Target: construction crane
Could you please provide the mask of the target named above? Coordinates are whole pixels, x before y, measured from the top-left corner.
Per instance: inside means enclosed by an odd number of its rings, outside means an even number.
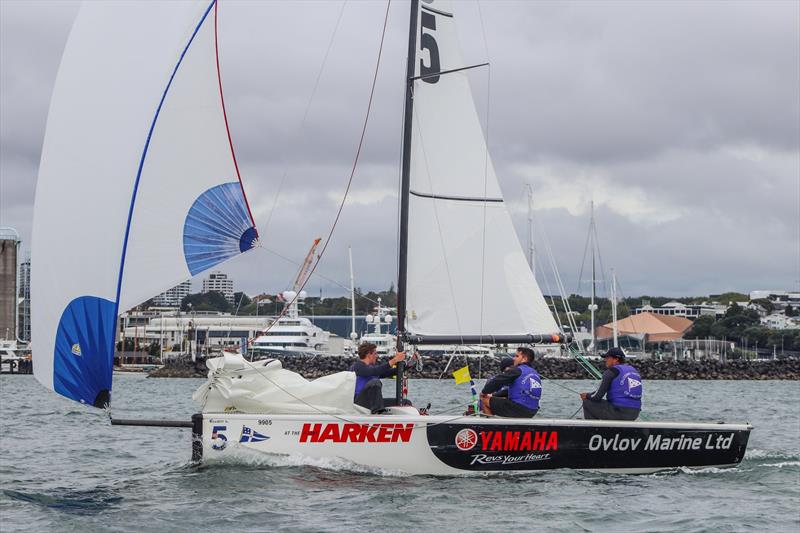
[[[288,305],[283,314],[289,318],[297,318],[298,314],[298,305],[304,301],[306,294],[302,289],[309,276],[315,256],[316,250],[322,238],[316,238],[313,242],[311,247],[300,268],[294,281],[292,289],[284,292],[279,295],[280,300],[287,303]]]
[[[293,285],[293,291],[298,292],[303,286],[309,274],[315,255],[316,250],[322,239],[318,237],[313,241],[312,245],[299,270]]]

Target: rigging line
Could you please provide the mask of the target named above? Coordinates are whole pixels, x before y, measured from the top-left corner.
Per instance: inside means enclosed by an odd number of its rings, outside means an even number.
[[[482,234],[481,273],[481,285],[479,335],[483,336],[483,324],[485,309],[485,276],[486,254],[486,231],[487,209],[487,204],[485,201],[482,206],[482,215],[483,219]],[[489,134],[490,130],[489,125],[490,109],[491,67],[489,67],[487,79],[486,125],[486,134],[484,154],[484,198],[487,198],[488,189],[489,145]]]
[[[550,285],[549,279],[545,272],[543,268],[541,268],[542,272],[542,277],[544,280],[545,286],[547,290],[553,312],[561,332],[564,333],[565,331],[564,326],[561,320],[554,298],[552,289]],[[537,262],[538,264],[538,258],[535,258]]]
[[[222,86],[219,56],[218,23],[218,8],[219,2],[215,0],[214,7],[214,44],[217,75],[220,99],[226,131],[234,166],[241,190],[252,226],[258,237],[258,232],[247,196],[245,192],[234,148],[228,121]]]
[[[546,233],[543,233],[545,246],[552,267],[554,271],[561,295],[562,301],[567,312],[567,317],[573,332],[577,332],[577,325],[572,314],[568,301],[564,293],[564,289],[557,267],[556,269],[555,260]],[[580,350],[574,351],[569,347],[567,347],[568,352],[575,358],[579,365],[583,367],[589,374],[599,379],[601,376],[595,367],[581,354]]]
[[[339,220],[348,196],[353,180],[363,145],[371,110],[382,54],[388,20],[389,9],[391,4],[391,0],[387,0],[387,3],[383,26],[368,103],[363,125],[357,149],[349,178],[335,217],[321,250],[302,284],[297,290],[295,295],[289,302],[285,304],[280,314],[261,334],[266,334],[288,311],[295,303],[308,282],[314,274],[326,251]],[[252,343],[252,338],[248,343]]]
[[[263,247],[262,248],[264,251],[272,254],[296,266],[300,266],[302,264],[273,250]],[[318,273],[316,276],[322,279],[349,291],[350,287],[322,274]],[[354,290],[356,295],[372,303],[377,304],[378,302],[370,298],[357,290]]]
[[[599,280],[603,286],[602,293],[607,299],[609,291],[608,291],[606,271],[605,270],[599,245],[599,239],[597,229],[597,225],[595,224],[593,225],[595,249],[600,265],[600,269],[601,279]]]
[[[554,274],[554,279],[558,289],[562,304],[566,312],[568,324],[572,329],[573,333],[577,333],[577,327],[568,298],[566,296],[566,291],[558,269],[552,249],[546,232],[542,232],[543,239],[547,256]]]
[[[486,125],[486,134],[484,156],[484,198],[487,198],[488,187],[489,150],[490,134],[490,116],[491,94],[491,68],[487,42],[482,14],[479,3],[476,0],[481,26],[484,47],[488,65],[486,103],[486,113],[485,117]],[[482,208],[483,221],[482,236],[481,276],[480,321],[479,334],[483,336],[483,325],[485,309],[485,275],[486,253],[486,233],[487,203],[484,202]]]
[[[327,237],[323,246],[314,263],[291,303],[292,304],[296,301],[300,293],[314,274],[324,255],[330,243],[338,223],[352,185],[362,149],[370,116],[382,55],[388,21],[389,9],[391,4],[391,0],[387,0],[386,10],[384,20],[371,88],[363,125],[357,149],[348,181],[335,217]]]
[[[535,263],[539,268],[545,283],[546,288],[549,294],[548,294],[555,317],[561,332],[565,332],[564,326],[561,320],[549,281],[549,279],[543,265],[539,265],[538,257],[534,257]],[[544,227],[540,227],[540,223],[535,219],[536,215],[532,211],[531,215],[534,221],[536,228],[540,228],[540,233],[545,234]],[[537,251],[534,251],[534,255],[536,255]],[[555,268],[555,264],[550,267]]]
[[[338,32],[344,11],[349,0],[343,0],[339,13],[325,53],[314,83],[312,91],[302,117],[300,125],[296,135],[296,142],[302,136],[308,116],[316,94],[320,84],[321,78],[323,73],[336,36]],[[289,173],[288,163],[285,168],[278,186],[274,200],[267,219],[265,227],[269,227],[281,193]]]

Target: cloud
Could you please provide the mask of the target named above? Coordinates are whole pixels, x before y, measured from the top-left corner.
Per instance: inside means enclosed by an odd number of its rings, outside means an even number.
[[[567,285],[576,288],[588,220],[588,202],[594,199],[604,261],[614,265],[625,294],[696,294],[763,288],[799,288],[800,271],[800,4],[793,2],[527,2],[457,2],[459,33],[466,64],[491,61],[491,67],[470,71],[475,100],[501,184],[520,236],[526,236],[525,181],[534,185],[538,231],[546,230]],[[314,237],[327,235],[348,179],[365,115],[385,7],[383,2],[347,2],[338,23],[341,2],[306,2],[300,11],[291,3],[228,1],[220,9],[220,52],[228,116],[245,186],[266,247],[294,261],[295,265],[261,249],[225,265],[240,288],[253,292],[286,288]],[[49,100],[58,65],[77,5],[70,2],[2,1],[0,11],[0,223],[15,226],[29,243],[34,189]],[[385,288],[396,278],[397,206],[408,4],[392,3],[380,73],[363,150],[350,197],[320,270],[330,279],[348,280],[347,244],[353,244],[359,286]],[[311,291],[343,291],[321,277],[312,281]]]

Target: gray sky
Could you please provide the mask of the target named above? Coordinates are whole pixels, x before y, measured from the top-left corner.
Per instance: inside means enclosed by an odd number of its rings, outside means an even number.
[[[614,268],[624,295],[701,295],[731,290],[800,289],[800,2],[480,2],[467,1],[455,4],[466,63],[491,62],[491,68],[471,73],[475,98],[500,180],[521,238],[526,239],[525,181],[534,184],[539,250],[546,232],[568,290],[576,290],[587,229],[589,201],[594,200],[604,266]],[[314,237],[327,235],[348,177],[363,120],[385,7],[383,2],[351,1],[346,4],[314,97],[312,91],[342,7],[342,2],[227,2],[220,4],[221,63],[230,125],[245,186],[267,249],[300,262]],[[35,183],[49,100],[60,57],[78,6],[72,2],[0,1],[0,222],[18,228],[29,251]],[[408,5],[395,0],[391,8],[386,44],[368,135],[349,201],[319,272],[347,285],[347,244],[352,245],[358,287],[384,289],[396,278],[397,195]],[[297,265],[258,249],[223,266],[237,286],[250,293],[281,290],[291,283]],[[341,294],[343,289],[319,277],[308,284],[309,293]],[[283,174],[286,179],[274,212],[272,208]]]

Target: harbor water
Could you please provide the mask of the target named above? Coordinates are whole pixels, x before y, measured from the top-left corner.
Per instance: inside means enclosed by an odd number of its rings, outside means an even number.
[[[743,464],[735,468],[668,471],[649,475],[628,475],[573,471],[443,477],[401,476],[360,468],[341,462],[268,457],[248,463],[197,467],[190,464],[190,430],[110,426],[105,412],[75,404],[44,389],[31,376],[0,376],[0,443],[0,531],[14,531],[342,531],[414,530],[433,531],[541,530],[546,531],[799,531],[800,523],[800,385],[795,381],[651,381],[646,384],[646,416],[652,420],[675,420],[749,422],[755,426]],[[115,417],[188,419],[196,409],[189,396],[202,379],[149,379],[141,375],[117,375],[112,412]],[[456,412],[469,402],[469,387],[454,385],[452,380],[417,380],[410,383],[410,398],[418,404],[433,403],[432,412]],[[591,381],[544,381],[543,417],[570,417],[579,405],[576,391],[592,389]]]

